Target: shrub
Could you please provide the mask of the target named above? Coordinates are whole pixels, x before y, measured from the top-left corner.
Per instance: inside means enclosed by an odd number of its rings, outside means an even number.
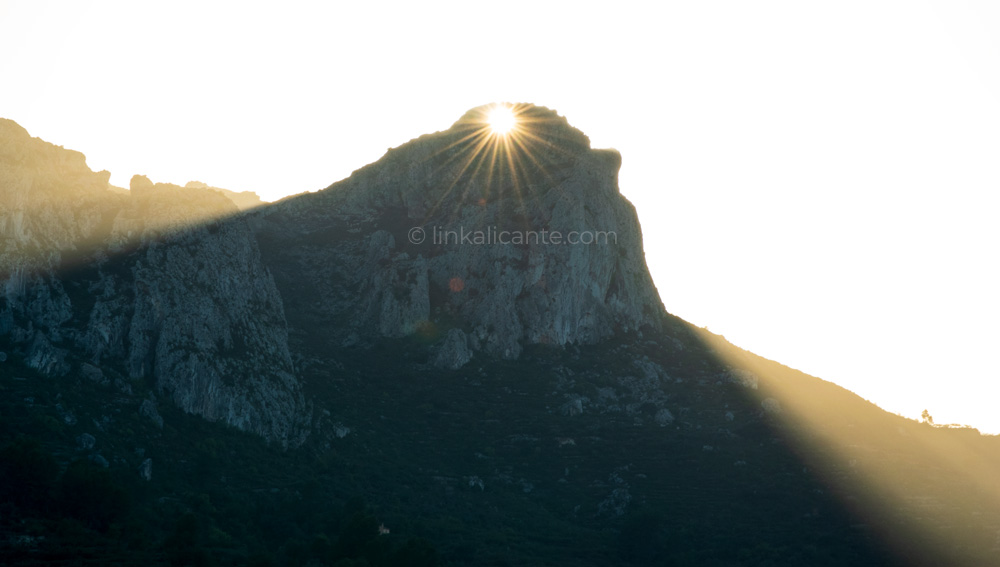
[[[58,486],[58,503],[61,510],[66,514],[81,521],[86,526],[99,531],[106,531],[112,522],[124,516],[129,506],[129,499],[126,491],[115,485],[109,472],[87,461],[80,460],[71,464],[63,474]]]
[[[21,509],[22,513],[32,513],[43,512],[50,503],[58,475],[58,466],[50,455],[42,451],[38,442],[33,439],[21,439],[5,447],[0,453],[0,501],[10,502]]]

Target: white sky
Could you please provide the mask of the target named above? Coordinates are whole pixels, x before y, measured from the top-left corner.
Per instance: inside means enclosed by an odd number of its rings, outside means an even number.
[[[988,432],[1000,432],[998,349],[1000,208],[1000,2],[945,0],[803,2],[745,2],[585,3],[399,4],[296,3],[286,6],[239,3],[0,1],[0,116],[13,119],[38,137],[85,153],[93,170],[110,169],[113,183],[124,187],[135,172],[178,185],[194,179],[235,190],[254,190],[267,199],[324,187],[415,136],[447,128],[469,108],[493,101],[528,101],[554,108],[591,137],[594,147],[615,147],[622,152],[621,190],[637,207],[643,227],[647,260],[667,310],[755,352],[843,385],[889,410],[915,418],[926,407],[938,422],[966,422]]]

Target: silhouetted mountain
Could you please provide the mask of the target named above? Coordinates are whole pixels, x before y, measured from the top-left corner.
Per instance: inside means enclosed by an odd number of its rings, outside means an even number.
[[[618,153],[591,149],[589,139],[550,109],[514,104],[519,126],[505,137],[491,133],[484,120],[490,107],[473,108],[449,129],[412,140],[329,188],[253,208],[197,181],[183,188],[134,176],[128,193],[108,187],[108,173],[91,173],[82,155],[32,138],[12,121],[0,121],[0,541],[0,557],[13,564],[458,565],[991,565],[1000,550],[1000,444],[974,430],[941,428],[891,415],[840,387],[759,357],[666,313],[645,266],[640,228],[633,207],[617,191]]]

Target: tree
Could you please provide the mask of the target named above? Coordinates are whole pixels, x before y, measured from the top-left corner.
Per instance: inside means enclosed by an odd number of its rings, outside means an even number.
[[[357,512],[341,531],[333,550],[335,558],[357,558],[362,556],[368,546],[379,537],[379,523],[373,515]]]
[[[931,425],[934,425],[934,421],[932,416],[930,415],[928,410],[924,409],[921,414],[922,421]]]
[[[193,566],[197,567],[209,565],[210,559],[208,554],[201,544],[201,533],[200,522],[194,514],[189,512],[180,517],[172,534],[165,540],[164,545],[170,564],[174,566]]]
[[[86,461],[78,460],[69,465],[59,482],[58,499],[60,507],[66,514],[79,520],[86,526],[99,531],[106,531],[111,523],[125,515],[129,507],[129,497],[127,492],[115,484],[108,472]]]
[[[0,450],[0,501],[10,502],[21,508],[21,512],[43,512],[51,499],[58,475],[58,465],[50,455],[42,450],[38,442],[33,439],[21,439]]]

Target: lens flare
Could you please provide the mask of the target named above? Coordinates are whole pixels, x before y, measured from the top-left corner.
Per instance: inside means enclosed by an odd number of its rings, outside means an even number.
[[[513,129],[517,122],[516,118],[512,109],[506,106],[498,106],[489,112],[487,120],[491,130],[494,134],[501,135],[505,135]]]

